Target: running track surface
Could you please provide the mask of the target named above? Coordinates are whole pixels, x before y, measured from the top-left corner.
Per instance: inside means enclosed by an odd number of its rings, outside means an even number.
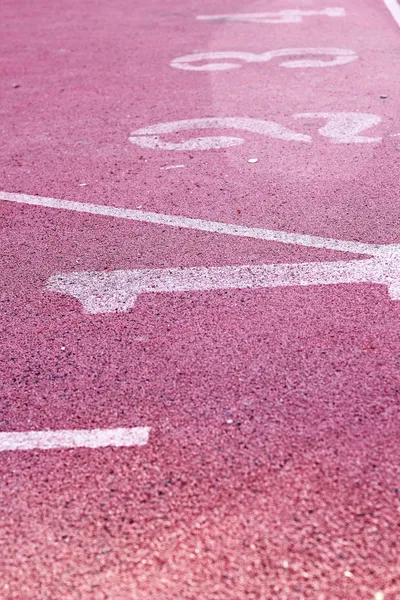
[[[0,201],[2,220],[1,363],[3,384],[0,411],[1,433],[150,427],[147,443],[125,447],[12,450],[0,452],[0,599],[9,600],[395,600],[400,599],[400,446],[400,302],[391,299],[385,286],[371,283],[141,294],[130,312],[87,314],[77,298],[47,290],[48,279],[58,273],[315,262],[363,259],[358,255],[5,201]],[[398,185],[400,138],[399,81],[400,29],[384,3],[370,0],[334,3],[345,8],[346,16],[313,15],[297,23],[278,24],[201,20],[196,15],[273,12],[285,9],[322,10],[333,3],[219,0],[78,1],[8,0],[2,5],[1,59],[0,190],[4,191],[373,244],[400,243]],[[212,150],[173,150],[141,147],[129,141],[130,133],[149,125],[206,117],[242,117],[272,121],[313,140],[303,143],[234,130],[185,131],[160,138],[171,143],[205,135],[243,137],[244,144]],[[279,61],[240,63],[242,67],[225,71],[195,71],[172,68],[171,60],[197,52],[242,51],[258,54],[280,48],[324,48],[350,49],[359,57],[347,64],[321,68],[284,68]],[[326,122],[317,117],[294,118],[295,113],[366,113],[379,116],[381,122],[359,134],[379,140],[365,143],[336,143],[317,132]]]

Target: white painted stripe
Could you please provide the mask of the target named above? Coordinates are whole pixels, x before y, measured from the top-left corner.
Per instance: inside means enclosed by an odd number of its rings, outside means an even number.
[[[135,427],[133,428],[101,429],[85,430],[30,431],[26,432],[4,432],[0,433],[0,451],[44,449],[92,448],[100,448],[109,446],[118,447],[143,446],[147,444],[150,430],[150,427]]]
[[[198,20],[217,21],[222,21],[260,23],[301,23],[304,16],[325,15],[331,17],[340,17],[346,15],[344,8],[338,7],[331,7],[320,10],[285,9],[278,12],[250,13],[243,13],[216,15],[200,15],[196,17]]]
[[[383,0],[387,8],[396,22],[399,27],[400,27],[400,6],[397,0]]]
[[[277,287],[365,283],[387,284],[391,299],[399,299],[400,276],[399,257],[387,258],[374,257],[369,259],[359,260],[290,264],[248,265],[217,267],[202,267],[134,270],[121,270],[109,272],[78,272],[53,275],[47,283],[47,290],[73,296],[81,302],[86,313],[94,314],[116,312],[127,312],[133,307],[139,294],[144,293],[199,291],[206,291],[222,289],[271,288]]]
[[[171,165],[163,167],[161,167],[161,170],[167,170],[180,168],[184,168],[186,166],[183,164],[180,164],[176,165]]]
[[[50,208],[60,209],[144,222],[155,224],[229,235],[297,245],[316,248],[322,248],[339,251],[370,255],[386,255],[400,252],[400,245],[384,245],[338,240],[316,236],[237,225],[186,217],[149,212],[103,205],[98,205],[16,193],[0,192],[0,200]]]

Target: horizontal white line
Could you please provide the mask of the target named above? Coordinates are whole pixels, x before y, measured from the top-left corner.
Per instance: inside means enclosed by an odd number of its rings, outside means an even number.
[[[347,283],[364,283],[387,284],[391,298],[398,299],[399,293],[399,259],[394,256],[393,260],[374,257],[364,260],[340,261],[292,264],[248,265],[221,267],[202,267],[138,270],[121,270],[109,272],[78,272],[54,275],[48,281],[47,290],[70,295],[80,300],[86,313],[128,312],[133,306],[139,293],[200,291],[225,289],[268,288],[287,286],[327,285]]]
[[[298,23],[302,22],[304,16],[325,15],[332,17],[346,16],[345,8],[340,7],[329,7],[320,10],[285,9],[277,12],[249,13],[241,13],[217,15],[200,15],[196,16],[196,19],[201,20],[206,20],[210,21],[217,20],[224,20],[236,22],[273,23]]]
[[[4,432],[0,433],[0,451],[44,449],[91,448],[98,448],[110,446],[117,447],[143,446],[147,444],[150,430],[150,427],[136,427],[132,428],[101,429],[85,430],[66,430],[44,431],[12,432]]]
[[[345,252],[370,255],[378,255],[391,253],[391,246],[339,240],[308,235],[223,223],[192,218],[116,207],[105,205],[99,205],[14,193],[3,192],[0,195],[0,200],[44,207],[68,210],[137,221],[209,232],[271,241],[308,247],[321,248]]]
[[[163,170],[167,170],[180,168],[184,168],[186,166],[183,164],[180,164],[176,165],[171,165],[163,167],[160,168]]]
[[[399,27],[400,27],[400,6],[397,0],[383,0],[387,8],[396,22]]]

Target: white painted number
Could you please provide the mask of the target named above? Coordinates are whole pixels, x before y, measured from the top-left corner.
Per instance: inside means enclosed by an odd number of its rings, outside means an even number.
[[[304,58],[296,59],[284,60],[278,63],[281,67],[290,68],[303,68],[330,67],[350,63],[358,58],[356,54],[352,50],[336,48],[284,48],[286,49],[268,51],[261,54],[233,51],[218,52],[196,53],[176,58],[170,64],[172,67],[183,70],[196,71],[218,71],[235,69],[243,66],[238,61],[246,63],[265,63],[275,58],[299,56]],[[318,58],[311,58],[311,56],[316,56],[333,57],[328,60],[322,60]],[[194,64],[196,63],[206,63],[204,64]]]
[[[338,7],[333,7],[320,10],[312,10],[290,9],[283,10],[275,12],[252,13],[213,15],[201,15],[197,16],[197,20],[214,21],[260,23],[276,24],[287,23],[301,23],[304,17],[315,16],[341,17],[346,15],[344,8]]]
[[[376,137],[360,136],[359,133],[374,126],[379,124],[382,120],[379,116],[369,113],[358,113],[354,112],[348,113],[303,113],[292,115],[297,119],[320,119],[327,120],[327,124],[317,130],[323,136],[329,138],[332,143],[365,143],[380,142],[382,138]]]
[[[272,121],[266,121],[258,119],[232,117],[224,118],[217,117],[213,118],[202,118],[163,123],[143,128],[130,133],[129,141],[141,147],[170,150],[199,150],[216,149],[239,145],[245,142],[242,137],[228,137],[224,136],[212,137],[198,137],[176,143],[160,141],[158,134],[175,133],[186,130],[218,128],[243,130],[285,140],[304,142],[311,142],[310,136],[294,132]]]
[[[286,141],[305,142],[311,143],[312,139],[310,135],[298,133],[272,121],[251,118],[229,117],[213,117],[184,120],[157,124],[142,128],[131,133],[129,137],[130,142],[144,148],[187,151],[202,150],[226,148],[243,144],[245,140],[241,137],[216,136],[208,137],[197,137],[177,142],[161,141],[159,135],[176,133],[187,130],[220,128],[242,130]],[[381,117],[368,113],[345,112],[341,113],[324,113],[300,113],[292,116],[296,119],[318,119],[327,120],[326,124],[317,130],[323,136],[329,138],[331,143],[362,143],[381,142],[381,137],[370,137],[357,135],[362,131],[380,123]]]

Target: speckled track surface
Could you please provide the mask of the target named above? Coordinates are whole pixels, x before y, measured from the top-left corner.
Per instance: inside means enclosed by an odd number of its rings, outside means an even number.
[[[317,262],[355,259],[357,255],[1,201],[2,224],[1,308],[2,380],[0,432],[151,427],[148,443],[140,447],[0,452],[0,600],[400,600],[400,403],[400,301],[391,299],[385,286],[366,284],[141,294],[131,312],[87,315],[78,299],[48,291],[45,283],[56,273],[156,268]],[[367,243],[400,244],[399,164],[400,124],[400,29],[383,3],[367,0],[342,3],[346,16],[307,15],[300,23],[277,24],[198,20],[197,15],[315,9],[311,2],[196,0],[96,1],[6,0],[1,10],[0,190]],[[272,121],[312,139],[303,143],[267,137],[256,133],[214,129],[203,135],[244,137],[244,144],[218,149],[181,151],[139,147],[128,140],[130,133],[149,125],[206,117],[240,117]],[[350,49],[358,60],[325,68],[284,68],[277,61],[248,63],[229,71],[186,71],[169,66],[174,59],[196,52],[241,51],[254,53],[301,47]],[[319,117],[295,118],[296,113],[370,113],[382,120],[360,134],[380,141],[340,144],[317,132],[325,122]],[[194,136],[189,131],[162,137],[176,143]]]

